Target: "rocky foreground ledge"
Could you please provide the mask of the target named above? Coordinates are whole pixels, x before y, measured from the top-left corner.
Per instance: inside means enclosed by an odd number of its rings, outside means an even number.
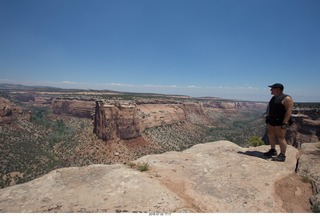
[[[279,180],[293,174],[296,167],[296,157],[298,150],[288,145],[287,162],[281,163],[271,161],[263,156],[262,152],[267,151],[270,146],[243,148],[228,141],[220,141],[203,144],[199,144],[182,152],[169,152],[157,155],[149,155],[132,162],[131,166],[119,164],[113,165],[93,165],[85,167],[77,167],[58,169],[32,181],[0,190],[0,212],[146,212],[277,212],[285,212],[282,206],[282,201],[275,192],[275,183]],[[148,165],[148,170],[144,172],[137,170],[135,165]]]

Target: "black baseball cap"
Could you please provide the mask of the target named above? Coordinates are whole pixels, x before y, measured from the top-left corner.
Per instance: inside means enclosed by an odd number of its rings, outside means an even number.
[[[272,85],[270,85],[267,87],[274,88],[278,88],[282,90],[284,89],[284,86],[280,83],[276,83]]]

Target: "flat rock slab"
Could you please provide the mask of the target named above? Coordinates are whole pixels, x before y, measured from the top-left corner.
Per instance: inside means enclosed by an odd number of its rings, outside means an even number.
[[[263,156],[262,152],[267,151],[270,146],[243,148],[228,141],[219,141],[196,145],[189,149],[182,152],[169,152],[162,154],[144,156],[131,164],[149,164],[148,171],[142,172],[128,166],[119,164],[111,165],[93,165],[85,167],[77,167],[58,169],[32,181],[0,190],[0,212],[271,212],[284,212],[281,199],[275,194],[275,181],[285,177],[294,172],[296,165],[296,155],[298,151],[290,145],[287,150],[287,159],[285,163],[271,161]]]

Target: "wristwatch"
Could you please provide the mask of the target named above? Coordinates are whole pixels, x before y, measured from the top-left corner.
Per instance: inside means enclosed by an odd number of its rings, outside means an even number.
[[[281,127],[282,129],[286,129],[287,128],[287,124],[286,123],[282,123]]]

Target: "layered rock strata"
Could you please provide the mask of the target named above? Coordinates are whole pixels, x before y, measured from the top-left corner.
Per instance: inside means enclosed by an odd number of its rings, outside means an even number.
[[[136,138],[140,135],[141,129],[141,125],[139,119],[139,115],[136,104],[128,104],[110,103],[106,104],[101,101],[96,101],[96,107],[94,125],[94,132],[101,138],[105,140],[117,139],[131,139]]]
[[[131,139],[139,137],[145,129],[168,124],[171,124],[188,120],[204,124],[209,121],[206,116],[203,109],[202,104],[198,103],[157,103],[150,104],[142,103],[138,104],[133,102],[129,103],[123,102],[113,102],[97,101],[96,104],[95,116],[94,131],[99,137],[106,140],[115,139]]]
[[[53,111],[56,114],[66,114],[71,115],[77,117],[87,118],[91,118],[94,113],[95,104],[95,100],[74,99],[68,98],[54,98],[51,103]]]
[[[17,106],[7,99],[2,97],[0,97],[0,125],[3,124],[7,124],[11,123],[14,117],[15,116],[19,116],[23,115],[23,110],[21,107]]]
[[[301,148],[301,144],[304,143],[309,143],[316,142],[320,141],[320,116],[318,111],[316,110],[311,110],[307,112],[299,113],[295,113],[298,112],[294,110],[293,115],[292,115],[295,123],[291,126],[289,128],[287,131],[286,137],[288,141],[289,144],[294,146],[298,148]]]

